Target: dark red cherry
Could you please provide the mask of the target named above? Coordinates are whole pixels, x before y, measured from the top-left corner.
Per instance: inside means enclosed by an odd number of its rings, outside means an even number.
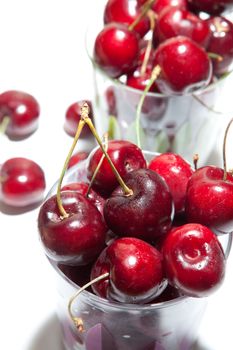
[[[77,182],[73,183],[70,183],[62,187],[61,191],[76,191],[86,197],[91,203],[95,205],[95,207],[99,210],[101,214],[103,214],[103,210],[105,201],[106,200],[102,197],[91,188],[87,197],[88,187],[89,189],[89,184],[84,182]]]
[[[92,120],[93,122],[93,110],[91,101],[81,100],[79,101],[74,103],[69,106],[65,114],[65,119],[64,128],[67,133],[71,136],[74,137],[76,133],[79,121],[80,121],[81,117],[81,108],[85,102],[88,104],[89,108],[89,116]],[[87,125],[84,125],[84,126],[81,133],[80,138],[84,138],[89,136],[92,135],[91,131]]]
[[[133,236],[148,241],[155,241],[158,237],[167,233],[171,227],[173,216],[173,204],[172,197],[167,185],[160,175],[149,169],[141,169],[130,172],[124,179],[126,185],[133,191],[133,195],[126,195],[120,186],[116,188],[110,197],[106,200],[104,208],[104,214],[105,220],[109,228],[116,234],[120,236]]]
[[[33,161],[29,159],[20,157],[21,158],[13,158],[9,159],[3,163],[0,169],[0,197],[1,201],[10,206],[15,207],[24,207],[41,202],[44,196],[44,191],[46,186],[44,173],[42,169],[38,164]]]
[[[132,70],[135,65],[137,64],[137,60],[139,51],[139,39],[137,35],[134,31],[130,31],[126,25],[117,23],[110,23],[103,28],[101,32],[97,36],[95,41],[94,50],[94,59],[98,66],[102,69],[111,77],[115,78],[127,73]]]
[[[127,76],[126,85],[133,88],[138,89],[143,91],[146,87],[147,86],[149,81],[151,78],[152,71],[151,67],[147,67],[144,73],[141,72],[141,67],[139,67],[130,74]],[[159,92],[156,82],[154,82],[151,87],[149,91],[152,92]]]
[[[91,280],[101,275],[106,272],[109,272],[109,277],[102,281],[96,283],[91,286],[96,294],[106,298],[113,299],[120,302],[135,303],[143,303],[148,302],[158,295],[160,295],[165,288],[167,284],[163,274],[162,257],[160,253],[151,245],[141,240],[134,238],[127,237],[123,238],[117,239],[103,251],[93,266],[91,274]]]
[[[82,195],[76,191],[63,191],[61,195],[62,204],[68,215],[67,219],[62,217],[57,204],[57,197],[53,196],[46,200],[40,208],[38,219],[38,226],[41,239],[46,253],[50,259],[62,263],[72,265],[86,265],[96,258],[105,246],[106,230],[107,232],[102,216],[95,206],[87,199]]]
[[[108,0],[104,10],[104,23],[107,24],[113,22],[124,23],[122,24],[128,25],[132,24],[140,15],[141,11],[140,7],[138,4],[137,0],[130,0],[132,1],[124,0]],[[148,16],[144,16],[134,28],[135,31],[142,37],[148,32],[150,28],[150,24]]]
[[[205,50],[196,43],[187,37],[182,36],[178,36],[174,38],[168,39],[159,45],[156,51],[154,66],[159,65],[161,69],[161,73],[156,81],[161,92],[168,94],[178,94],[189,93],[205,87],[209,84],[212,74],[212,64]]]
[[[212,58],[213,67],[213,73],[219,76],[226,72],[229,68],[233,61],[233,26],[232,22],[227,19],[223,17],[210,17],[207,21],[211,31],[211,36],[209,44],[207,48],[208,52],[214,53],[220,56],[220,59]]]
[[[233,175],[228,172],[226,180],[223,179],[224,173],[223,169],[213,166],[206,166],[196,170],[190,179],[187,187],[186,204],[186,214],[188,222],[195,222],[200,223],[220,232],[226,232],[228,233],[233,231]]]
[[[151,7],[154,12],[156,12],[156,14],[160,14],[165,8],[170,7],[176,7],[182,9],[186,9],[187,7],[187,1],[185,0],[156,0]],[[137,1],[141,4],[144,4],[147,0],[139,0]]]
[[[110,140],[108,143],[108,148],[107,152],[120,175],[124,178],[126,174],[136,169],[145,168],[146,166],[146,161],[140,148],[134,144],[128,141],[122,140]],[[105,157],[100,168],[96,175],[95,179],[93,183],[93,189],[101,193],[110,194],[118,185],[118,181],[109,164],[108,160]],[[103,154],[103,152],[99,147],[90,157],[87,172],[87,176],[90,181],[101,159]]]
[[[68,168],[70,168],[75,165],[76,165],[80,162],[84,160],[88,157],[89,153],[85,151],[79,151],[77,152],[72,155],[68,164]]]
[[[10,138],[15,139],[20,139],[28,136],[36,130],[38,126],[38,120],[40,112],[40,108],[38,103],[36,99],[31,95],[25,92],[14,90],[10,90],[0,94],[0,124],[5,117],[9,117],[9,123],[7,127],[5,132]]]
[[[153,158],[149,163],[148,168],[156,172],[163,177],[167,184],[169,188],[173,198],[175,206],[175,213],[179,214],[183,212],[185,208],[185,200],[186,196],[187,184],[190,178],[193,173],[193,171],[189,163],[186,162],[182,157],[177,154],[171,153],[165,153]]]
[[[225,258],[223,250],[215,234],[208,228],[202,225],[195,223],[191,224],[187,224],[171,231],[168,235],[163,245],[163,249],[162,249],[165,272],[170,284],[178,288],[184,294],[195,297],[206,297],[217,289],[223,281],[225,270]]]
[[[171,7],[166,9],[158,16],[154,30],[154,39],[156,43],[165,41],[167,39],[181,35],[188,37],[200,45],[206,48],[209,42],[210,36],[211,35],[209,26],[206,22],[187,10],[181,9],[175,7]]]
[[[200,12],[201,11],[208,13],[212,15],[220,14],[226,10],[228,10],[232,9],[233,5],[233,0],[187,0],[189,6],[192,11]]]

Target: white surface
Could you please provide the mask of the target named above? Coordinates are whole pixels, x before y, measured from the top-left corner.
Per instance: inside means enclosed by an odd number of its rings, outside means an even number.
[[[10,89],[20,89],[33,94],[38,100],[41,106],[40,128],[28,139],[18,142],[9,141],[4,135],[0,137],[1,162],[11,157],[19,156],[31,158],[39,163],[45,170],[48,190],[58,177],[72,141],[63,130],[64,114],[68,104],[82,98],[92,98],[93,91],[91,66],[84,49],[84,35],[90,12],[99,15],[97,1],[59,0],[40,1],[24,0],[8,0],[1,4],[1,18],[0,25],[1,41],[0,86],[1,92]],[[55,315],[55,306],[56,298],[54,282],[54,274],[44,255],[38,239],[37,230],[37,218],[38,208],[25,214],[11,215],[0,212],[1,232],[1,251],[0,256],[1,276],[0,321],[1,327],[0,348],[7,350],[61,350],[60,333]],[[233,274],[233,254],[229,258],[226,280],[222,288],[210,299],[208,308],[201,326],[198,346],[198,350],[229,350],[232,346]],[[220,160],[219,146],[217,142],[211,161]],[[226,101],[230,99],[231,88],[225,92]],[[228,147],[231,152],[231,141],[229,140]],[[229,159],[229,165],[233,164],[233,159]],[[79,149],[84,145],[79,143]],[[232,157],[232,152],[227,153]]]

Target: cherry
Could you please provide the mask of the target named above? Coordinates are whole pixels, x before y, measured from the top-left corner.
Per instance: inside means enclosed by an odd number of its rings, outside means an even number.
[[[207,20],[209,26],[212,34],[210,40],[208,47],[208,51],[216,54],[220,56],[220,59],[212,59],[213,67],[213,71],[215,75],[221,75],[226,72],[233,61],[233,24],[228,19],[218,16],[220,17],[212,17]]]
[[[149,169],[138,169],[127,174],[124,179],[125,183],[133,192],[131,195],[125,195],[124,190],[120,186],[116,188],[110,197],[106,200],[104,208],[104,218],[109,228],[116,234],[120,236],[133,236],[148,241],[154,242],[160,236],[166,234],[171,227],[173,216],[173,203],[171,195],[167,185],[160,175]]]
[[[128,25],[132,24],[138,17],[140,14],[140,8],[138,4],[137,0],[130,0],[132,1],[124,0],[108,0],[104,10],[104,23],[107,24],[112,22],[116,22],[121,23]],[[148,17],[144,16],[134,28],[135,31],[142,37],[149,31],[150,25]]]
[[[109,271],[109,276],[103,280],[92,285],[93,290],[97,295],[119,301],[119,302],[138,303],[143,303],[151,301],[164,290],[167,284],[166,280],[163,273],[162,258],[161,254],[151,245],[137,238],[124,237],[117,239],[102,252],[93,266],[91,274],[91,280]]]
[[[173,230],[169,233],[163,245],[163,249],[162,249],[165,272],[170,284],[178,288],[184,294],[195,297],[206,297],[216,290],[221,284],[223,280],[225,272],[225,257],[222,247],[214,233],[208,228],[202,225],[195,223],[184,225]]]
[[[89,153],[85,151],[78,151],[72,155],[69,161],[68,168],[70,168],[75,165],[76,165],[83,160],[84,160],[88,157]]]
[[[20,139],[28,136],[34,132],[37,128],[38,124],[38,119],[40,111],[39,105],[36,99],[31,95],[25,92],[14,90],[10,90],[4,92],[0,94],[0,123],[2,123],[5,118],[9,118],[5,133],[12,139]]]
[[[153,32],[155,42],[161,42],[167,39],[181,35],[188,37],[200,45],[206,48],[210,38],[210,29],[207,22],[201,19],[194,14],[186,10],[174,7],[170,7],[172,8],[167,8],[158,16],[154,30],[154,34]]]
[[[187,0],[188,3],[192,11],[196,11],[198,12],[202,11],[210,14],[213,15],[219,14],[226,10],[230,10],[233,6],[233,0]]]
[[[76,266],[66,265],[58,263],[57,267],[58,267],[61,272],[73,282],[78,286],[81,286],[87,283],[88,283],[89,279],[90,279],[90,275],[93,264],[91,264],[83,266]],[[91,288],[90,287],[88,291],[91,292]]]
[[[151,67],[147,67],[144,73],[143,74],[139,68],[138,68],[132,72],[132,73],[127,76],[126,85],[133,88],[143,91],[147,85],[151,77],[152,69]],[[150,88],[149,91],[152,92],[159,92],[159,91],[155,81]]]
[[[172,153],[165,153],[160,155],[153,158],[150,162],[148,168],[156,172],[163,177],[169,187],[171,193],[174,201],[175,207],[175,213],[180,215],[183,211],[184,213],[185,205],[186,191],[188,182],[190,178],[193,173],[193,171],[190,164],[185,161],[180,155]]]
[[[93,121],[93,110],[91,101],[87,101],[81,100],[79,101],[74,103],[69,106],[65,114],[65,119],[64,128],[67,133],[71,136],[74,137],[76,133],[77,127],[81,117],[81,108],[85,101],[87,103],[90,111],[90,117]],[[80,138],[85,138],[91,135],[90,129],[89,129],[87,125],[85,125],[80,136]]]
[[[162,93],[168,94],[172,93],[177,94],[189,93],[202,88],[208,85],[210,81],[212,73],[212,67],[210,59],[204,49],[196,43],[187,37],[181,36],[176,36],[178,37],[168,39],[159,45],[156,51],[154,65],[161,67],[161,72],[157,80],[158,86]]]
[[[91,187],[89,191],[89,184],[84,182],[77,182],[73,183],[70,183],[62,187],[61,191],[76,191],[86,197],[91,203],[95,205],[95,207],[99,210],[101,214],[103,214],[103,210],[105,201],[106,200],[102,197],[96,192],[95,192]]]
[[[117,117],[118,114],[117,109],[117,104],[115,91],[114,86],[110,86],[106,89],[105,93],[105,97],[107,106],[108,114],[109,116],[113,116]]]
[[[154,12],[158,14],[162,12],[165,8],[170,7],[175,7],[183,9],[186,9],[187,7],[187,1],[185,0],[156,0],[152,6],[153,7],[151,7]],[[141,4],[143,4],[147,1],[145,0],[139,0],[137,1]]]
[[[140,148],[134,144],[128,141],[122,140],[110,140],[108,143],[107,155],[108,154],[117,170],[122,177],[125,177],[125,175],[133,170],[146,167],[146,161]],[[118,181],[107,159],[105,158],[102,163],[101,167],[97,173],[93,183],[93,189],[100,193],[106,194],[110,194],[118,185]],[[98,165],[103,154],[101,149],[97,148],[91,155],[89,159],[89,163],[87,169],[87,176],[90,181],[95,170]]]
[[[137,35],[134,31],[128,29],[127,25],[116,23],[110,23],[105,26],[96,37],[94,47],[94,59],[97,64],[102,69],[111,77],[116,78],[132,70],[132,68],[136,65],[138,56],[139,48],[139,39]]]
[[[84,265],[89,263],[95,259],[105,246],[106,228],[102,216],[95,206],[86,198],[76,191],[61,191],[61,198],[63,206],[68,216],[62,217],[57,201],[57,196],[55,195],[47,199],[40,208],[38,219],[38,226],[41,239],[46,253],[51,260],[70,265]]]
[[[45,177],[44,173],[42,169],[38,164],[31,160],[26,158],[19,157],[9,159],[3,163],[0,169],[0,182],[1,186],[0,195],[1,201],[6,204],[13,207],[25,207],[41,202],[43,198],[46,185],[45,182]]]
[[[224,170],[214,166],[204,166],[204,167],[197,169],[190,179],[187,187],[186,204],[186,214],[188,222],[196,222],[210,227],[221,232],[232,232],[233,228],[233,177],[231,173],[227,173],[226,179],[224,179]]]

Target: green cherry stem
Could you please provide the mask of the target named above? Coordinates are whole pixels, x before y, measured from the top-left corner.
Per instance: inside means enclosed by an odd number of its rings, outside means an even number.
[[[7,128],[10,122],[10,117],[8,116],[4,116],[4,117],[0,125],[0,134],[5,134]]]
[[[105,148],[93,124],[91,120],[88,115],[89,113],[89,108],[87,103],[84,103],[82,107],[81,108],[81,117],[84,121],[89,127],[92,133],[99,145],[101,149],[108,161],[110,166],[116,177],[120,185],[124,191],[126,196],[130,195],[129,196],[133,194],[133,192],[124,182],[122,178],[115,167],[111,159],[108,154],[105,150]]]
[[[140,73],[143,75],[145,74],[146,68],[147,67],[151,52],[152,48],[152,42],[153,36],[152,34],[148,41],[146,49],[144,58],[142,64]],[[148,15],[150,22],[150,28],[151,32],[153,32],[155,25],[155,15],[153,11],[151,10],[148,11]]]
[[[223,166],[224,170],[223,179],[225,182],[227,178],[227,172],[226,151],[226,144],[228,133],[228,132],[233,121],[233,117],[229,122],[225,131],[223,143]]]
[[[131,32],[135,27],[141,20],[146,14],[151,7],[155,1],[156,0],[149,0],[142,6],[142,10],[137,18],[129,25],[130,26],[128,28]]]
[[[136,114],[136,130],[137,144],[139,148],[141,148],[140,131],[140,119],[142,107],[147,93],[148,93],[151,87],[155,81],[158,77],[161,72],[161,69],[158,65],[154,67],[152,71],[151,77],[142,94],[137,107]]]
[[[77,129],[72,145],[68,154],[65,161],[60,177],[58,182],[57,191],[57,204],[62,218],[66,218],[69,216],[65,210],[62,204],[61,195],[61,187],[64,176],[67,169],[68,165],[69,162],[73,152],[85,123],[83,120],[80,120],[78,125]]]
[[[80,332],[84,332],[84,327],[82,318],[74,316],[72,310],[72,305],[75,299],[86,289],[93,284],[98,282],[108,277],[109,277],[109,273],[106,273],[101,275],[87,283],[76,292],[70,299],[68,305],[68,311],[69,315],[73,322],[75,326]]]

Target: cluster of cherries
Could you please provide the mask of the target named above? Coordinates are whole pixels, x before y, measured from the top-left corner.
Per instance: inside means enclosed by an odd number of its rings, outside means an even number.
[[[84,124],[88,125],[100,146],[93,151],[83,165],[82,171],[85,175],[85,180],[69,183],[62,187],[64,172],[58,184],[57,193],[46,200],[39,210],[38,221],[39,234],[47,256],[65,273],[74,281],[80,285],[90,279],[93,292],[101,297],[120,302],[144,304],[157,302],[183,295],[201,297],[209,295],[221,285],[225,272],[226,258],[216,234],[232,232],[233,209],[233,178],[231,173],[214,166],[206,166],[194,169],[179,155],[172,153],[166,153],[154,156],[148,162],[140,148],[131,142],[122,140],[112,140],[102,143],[87,113],[87,104],[83,104],[82,117],[75,138],[76,143]]]
[[[128,86],[138,89],[144,90],[153,75],[153,70],[157,68],[156,81],[150,87],[150,92],[158,92],[166,94],[181,94],[194,91],[198,89],[203,88],[228,71],[233,59],[233,23],[223,16],[224,12],[233,8],[233,0],[227,0],[143,0],[108,0],[104,10],[104,28],[100,31],[95,39],[93,57],[96,64],[109,76],[117,79]]]

